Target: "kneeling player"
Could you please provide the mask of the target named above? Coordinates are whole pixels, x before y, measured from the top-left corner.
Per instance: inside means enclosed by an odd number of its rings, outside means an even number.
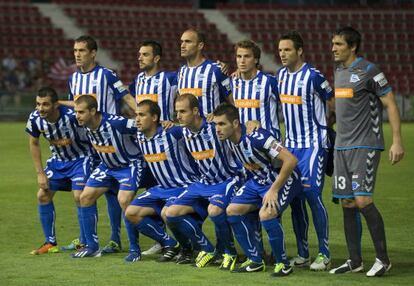
[[[171,261],[178,253],[180,246],[174,239],[170,237],[162,227],[162,220],[165,219],[165,211],[170,202],[181,194],[185,189],[185,187],[198,179],[199,175],[198,169],[189,153],[185,148],[183,131],[181,127],[174,127],[164,130],[160,124],[160,117],[161,111],[159,106],[154,102],[150,100],[144,100],[139,103],[137,109],[136,123],[138,128],[138,142],[145,159],[149,166],[153,174],[157,179],[158,185],[151,188],[141,195],[136,198],[128,207],[125,214],[128,220],[135,225],[138,231],[160,243],[164,250],[162,255],[157,261],[162,262]],[[191,261],[185,254],[190,247],[187,243],[182,246],[184,251],[177,262],[179,264],[185,263]]]
[[[89,176],[91,169],[90,157],[93,152],[91,145],[87,142],[86,131],[81,127],[77,123],[73,109],[58,104],[58,97],[56,91],[49,87],[45,87],[40,89],[36,98],[36,111],[31,113],[26,127],[26,131],[29,135],[30,150],[36,171],[39,188],[37,196],[38,198],[40,219],[45,237],[45,243],[39,248],[30,252],[35,255],[58,251],[55,232],[55,212],[53,200],[56,191],[60,190],[67,191],[73,191],[74,198],[78,209],[78,219],[80,223],[80,207],[79,205],[80,195]],[[44,138],[49,141],[52,154],[51,158],[47,162],[47,166],[43,170],[39,140],[40,134],[43,134]],[[81,227],[80,242],[86,243]]]
[[[136,128],[133,120],[129,120],[123,117],[97,112],[97,103],[94,97],[89,95],[84,95],[75,100],[75,107],[76,117],[80,125],[85,126],[90,141],[98,153],[101,160],[99,165],[92,173],[80,198],[81,206],[82,225],[84,230],[87,242],[87,247],[76,252],[72,256],[75,258],[100,256],[97,232],[97,211],[96,202],[99,197],[115,186],[119,186],[118,199],[121,207],[124,211],[132,200],[144,176],[144,163],[135,138]],[[140,250],[137,241],[137,233],[135,228],[125,218],[125,223],[130,244],[130,254],[124,259],[128,262],[133,262],[139,259]]]
[[[175,108],[179,122],[184,128],[185,142],[188,150],[196,161],[201,173],[200,179],[195,183],[189,186],[186,190],[167,210],[167,218],[168,224],[187,236],[191,240],[194,247],[201,249],[195,261],[196,266],[200,268],[205,266],[213,261],[215,254],[214,247],[203,233],[199,222],[193,216],[197,215],[203,219],[208,215],[214,223],[216,235],[221,241],[224,247],[223,261],[219,269],[232,270],[236,262],[236,250],[234,246],[231,228],[227,221],[225,210],[239,183],[239,176],[241,172],[241,165],[237,163],[228,146],[219,140],[216,133],[214,124],[209,122],[200,115],[198,99],[193,94],[183,94],[176,98]]]
[[[253,222],[247,214],[260,208],[259,216],[262,224],[268,234],[270,244],[276,263],[273,276],[286,276],[293,271],[285,254],[283,229],[280,220],[280,216],[294,197],[302,191],[299,175],[294,170],[298,160],[290,153],[266,130],[260,128],[247,136],[245,126],[240,124],[239,115],[237,108],[227,104],[221,104],[214,112],[214,120],[219,138],[226,141],[236,156],[250,173],[251,177],[232,199],[227,211],[228,220],[232,226],[235,236],[246,255],[248,260],[233,272],[253,272],[264,271],[265,267],[262,256],[255,238],[255,222]]]

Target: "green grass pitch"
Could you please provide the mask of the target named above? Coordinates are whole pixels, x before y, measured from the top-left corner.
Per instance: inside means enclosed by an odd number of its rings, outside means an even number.
[[[41,244],[43,239],[37,211],[36,194],[37,188],[36,179],[28,148],[28,138],[24,131],[25,123],[0,123],[0,148],[1,152],[0,171],[1,176],[0,193],[0,285],[170,285],[276,285],[280,283],[289,285],[414,285],[414,185],[412,180],[414,163],[414,124],[404,124],[402,129],[406,154],[402,162],[394,166],[389,163],[387,152],[383,153],[377,180],[375,200],[384,218],[389,252],[393,267],[390,273],[381,278],[368,278],[363,274],[350,274],[336,276],[325,273],[313,273],[307,270],[296,269],[290,277],[272,279],[269,275],[273,267],[268,267],[267,273],[235,274],[220,271],[212,267],[197,269],[188,265],[162,264],[155,262],[153,257],[145,257],[142,261],[132,264],[123,263],[124,253],[98,258],[74,260],[66,253],[43,255],[34,257],[28,253]],[[344,262],[347,255],[343,231],[342,212],[340,207],[330,202],[330,178],[325,182],[324,201],[328,209],[330,228],[330,247],[334,266]],[[76,210],[70,193],[60,193],[54,198],[57,215],[56,229],[59,245],[68,244],[78,233]],[[107,217],[105,199],[101,198],[98,203],[100,218],[98,230],[101,244],[105,243],[109,236],[109,225]],[[363,255],[366,269],[371,266],[375,257],[372,244],[364,221],[363,240]],[[295,243],[290,220],[290,210],[286,210],[284,221],[288,254],[295,255]],[[310,236],[311,255],[315,256],[317,250],[315,233],[311,225]],[[144,250],[153,243],[141,235],[141,245]],[[205,230],[213,240],[213,230],[211,222],[207,221]],[[391,141],[389,126],[385,125],[387,150]],[[127,247],[126,232],[122,230],[123,245]],[[48,153],[46,143],[42,140],[45,160]]]

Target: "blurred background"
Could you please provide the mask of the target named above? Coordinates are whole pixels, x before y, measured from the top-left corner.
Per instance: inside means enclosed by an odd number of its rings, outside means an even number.
[[[363,37],[360,55],[377,64],[385,74],[397,96],[397,101],[403,120],[414,121],[414,1],[377,1],[371,0],[349,1],[307,1],[303,0],[289,1],[216,1],[108,0],[61,0],[41,1],[19,0],[0,0],[0,121],[26,120],[28,115],[34,108],[34,98],[40,86],[49,85],[58,90],[62,99],[67,98],[67,79],[75,69],[73,55],[73,40],[83,34],[88,34],[97,39],[99,48],[97,61],[104,66],[116,70],[125,85],[129,84],[138,72],[137,53],[139,42],[150,38],[158,41],[163,45],[162,69],[174,71],[183,63],[179,54],[180,36],[185,29],[194,26],[207,34],[206,57],[225,62],[234,70],[235,66],[234,43],[243,39],[254,39],[262,48],[261,63],[265,71],[275,73],[280,66],[276,44],[280,34],[290,30],[298,30],[305,41],[305,60],[321,70],[333,85],[334,64],[331,52],[331,35],[334,30],[347,24],[359,30]]]

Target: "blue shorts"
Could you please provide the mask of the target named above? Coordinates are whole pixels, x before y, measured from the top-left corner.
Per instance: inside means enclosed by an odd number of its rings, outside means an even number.
[[[153,208],[160,217],[161,215],[162,207],[172,205],[174,201],[185,189],[184,187],[170,188],[166,189],[160,186],[156,186],[149,189],[145,192],[140,195],[131,202],[131,204],[136,206]]]
[[[304,191],[308,191],[312,190],[322,192],[324,184],[325,172],[327,161],[327,150],[323,148],[315,147],[311,147],[309,148],[287,148],[291,153],[297,157],[298,161],[297,169],[298,168],[302,176],[301,179]]]
[[[67,162],[59,161],[54,158],[49,159],[44,170],[49,180],[49,190],[54,191],[62,190],[63,191],[69,191],[73,190],[82,191],[85,186],[92,169],[92,164],[88,157],[84,157],[76,160]]]
[[[246,182],[246,184],[239,189],[234,196],[231,201],[232,204],[250,204],[255,205],[259,210],[262,206],[262,201],[264,196],[270,188],[271,184],[266,185],[262,185],[252,179],[251,179]],[[279,215],[283,212],[294,198],[302,192],[302,188],[300,180],[290,177],[285,184],[280,190],[278,194],[278,205],[279,205],[277,210]]]
[[[208,185],[197,182],[192,184],[174,201],[173,205],[184,205],[193,207],[194,211],[201,217],[204,218],[208,216],[207,208],[210,203],[217,206],[224,210],[226,209],[230,201],[234,194],[237,190],[239,186],[239,181],[238,176],[221,183],[213,185]]]
[[[108,168],[104,163],[100,163],[98,167],[94,170],[87,181],[86,186],[91,187],[98,188],[105,187],[114,191],[117,190],[127,191],[131,191],[136,192],[142,180],[143,176],[143,162],[137,160],[132,162],[128,167],[122,168]]]

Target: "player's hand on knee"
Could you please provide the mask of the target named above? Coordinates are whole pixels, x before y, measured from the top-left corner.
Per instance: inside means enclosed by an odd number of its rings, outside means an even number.
[[[44,190],[48,190],[49,186],[48,178],[46,174],[43,172],[37,174],[37,180],[39,188]]]
[[[278,203],[278,195],[277,191],[272,191],[272,189],[271,189],[264,195],[262,203],[263,203],[263,207],[262,208],[270,214],[272,214],[276,212],[277,211]]]
[[[390,160],[392,164],[398,163],[403,158],[404,154],[404,150],[402,144],[398,144],[394,143],[390,148],[389,153],[389,160]]]

